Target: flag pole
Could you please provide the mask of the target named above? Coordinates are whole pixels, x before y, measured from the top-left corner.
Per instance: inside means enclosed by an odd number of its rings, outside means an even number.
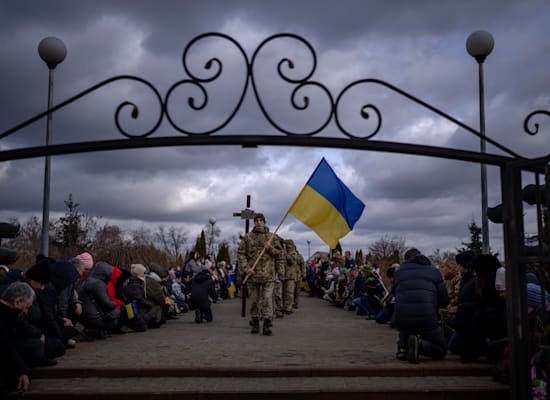
[[[305,184],[301,190],[285,213],[281,220],[274,231],[271,235],[267,243],[271,243],[272,240],[285,220],[298,199],[304,190],[305,188]],[[263,254],[264,254],[266,249],[264,247],[256,259],[253,265],[248,269],[253,271],[254,270]],[[244,285],[248,279],[251,274],[247,274],[243,280],[241,284]],[[312,175],[312,177],[319,166],[318,164]],[[319,164],[324,160],[323,158]]]

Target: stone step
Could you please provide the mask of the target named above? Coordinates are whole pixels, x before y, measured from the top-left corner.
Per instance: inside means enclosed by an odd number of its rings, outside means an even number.
[[[426,365],[412,365],[408,364],[396,365],[365,366],[349,367],[314,367],[310,368],[298,367],[169,367],[162,368],[158,367],[100,367],[66,368],[62,367],[48,368],[36,368],[33,372],[33,379],[65,379],[85,377],[90,378],[132,378],[149,377],[153,378],[172,377],[211,377],[244,378],[311,377],[414,377],[432,376],[467,377],[491,377],[494,373],[494,367],[482,364],[454,365],[438,365],[433,363]]]
[[[374,377],[365,376],[345,377],[161,377],[104,378],[82,376],[77,378],[45,378],[33,379],[30,391],[23,395],[15,394],[10,395],[10,399],[22,398],[27,400],[38,399],[100,399],[104,400],[117,399],[161,399],[165,400],[178,399],[218,399],[231,400],[266,399],[270,400],[281,399],[287,400],[298,399],[332,400],[341,398],[346,400],[365,399],[383,400],[437,399],[452,400],[459,399],[478,400],[509,399],[509,386],[491,382],[487,376],[418,376],[410,377],[396,376]]]

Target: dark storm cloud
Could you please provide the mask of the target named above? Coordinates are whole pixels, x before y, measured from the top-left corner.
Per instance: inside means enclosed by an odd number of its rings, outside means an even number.
[[[147,79],[163,96],[176,81],[187,78],[182,65],[182,50],[193,37],[211,31],[226,32],[242,44],[249,58],[263,39],[275,33],[290,32],[304,36],[315,48],[318,64],[313,79],[326,86],[335,97],[350,81],[375,77],[395,85],[475,129],[479,125],[477,63],[466,53],[465,42],[470,32],[483,28],[495,36],[495,49],[485,63],[487,135],[520,154],[534,157],[547,153],[548,131],[532,137],[523,133],[523,119],[531,110],[550,107],[547,74],[550,52],[548,45],[550,9],[546,1],[428,1],[403,2],[353,1],[207,1],[196,2],[106,1],[93,2],[53,1],[6,2],[0,6],[0,35],[2,40],[0,132],[46,109],[47,68],[37,55],[37,44],[45,36],[59,36],[69,48],[67,58],[55,71],[55,102],[61,101],[105,79],[125,73]],[[52,213],[64,213],[64,201],[71,192],[87,213],[123,224],[180,224],[199,231],[211,215],[217,218],[228,239],[242,229],[241,221],[231,213],[243,208],[246,194],[252,194],[254,208],[264,210],[273,229],[322,156],[326,156],[338,174],[368,206],[356,229],[342,241],[345,246],[364,249],[384,234],[400,235],[427,250],[455,248],[468,238],[467,224],[475,219],[479,223],[479,165],[383,153],[292,148],[184,147],[178,148],[132,150],[60,156],[52,159]],[[360,119],[359,110],[363,104],[374,104],[382,113],[382,129],[374,139],[479,150],[479,138],[396,93],[375,85],[366,85],[349,92],[339,107],[341,120],[352,132],[370,134],[377,121]],[[127,111],[120,122],[128,130],[142,133],[156,123],[159,105],[151,91],[137,82],[120,82],[101,89],[54,114],[53,142],[122,138],[113,121],[116,108],[122,101],[131,101],[139,107],[139,118],[132,120]],[[224,62],[224,76],[207,87],[210,101],[202,112],[190,111],[186,97],[202,98],[191,86],[177,88],[169,107],[177,126],[199,131],[219,125],[235,106],[242,83],[242,60],[234,48],[209,42],[200,46],[189,60],[195,73],[207,73],[202,67],[210,50]],[[311,68],[311,55],[291,43],[269,47],[257,65],[258,90],[269,115],[284,129],[309,130],[321,123],[327,112],[326,97],[312,87],[298,94],[310,96],[310,108],[298,112],[290,103],[291,86],[277,77],[275,65],[281,56],[292,57],[296,68],[288,73],[299,74]],[[0,217],[39,215],[42,201],[43,159],[34,159],[0,164],[0,183],[11,187],[1,200]],[[222,133],[276,134],[249,90],[238,114]],[[1,141],[2,148],[44,144],[44,119]],[[281,231],[298,239],[302,253],[307,239],[312,242],[311,252],[324,248],[316,236],[290,216]],[[489,204],[500,202],[499,171],[489,167]],[[179,135],[165,119],[155,136]],[[340,136],[333,122],[322,135]],[[500,227],[490,227],[495,241],[501,240]],[[503,153],[488,144],[489,152]]]

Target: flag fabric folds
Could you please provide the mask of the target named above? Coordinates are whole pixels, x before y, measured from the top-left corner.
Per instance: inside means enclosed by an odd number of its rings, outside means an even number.
[[[236,292],[235,279],[235,275],[234,273],[230,273],[229,275],[228,273],[226,288],[230,299],[234,298],[235,290]]]
[[[338,177],[325,159],[323,158],[289,209],[289,213],[313,230],[333,250],[337,245],[339,240],[351,231],[363,212],[365,206]]]

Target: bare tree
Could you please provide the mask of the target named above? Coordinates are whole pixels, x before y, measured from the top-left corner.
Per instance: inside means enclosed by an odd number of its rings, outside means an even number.
[[[125,260],[125,250],[126,244],[123,237],[123,233],[119,226],[105,224],[104,226],[98,229],[95,238],[94,251],[94,255],[97,260],[107,261],[118,266],[124,264]]]
[[[385,235],[372,244],[369,248],[370,255],[375,259],[388,259],[397,257],[401,258],[404,253],[406,249],[406,243],[404,238],[397,236],[391,236]]]
[[[172,259],[175,264],[183,262],[182,255],[184,250],[184,246],[187,241],[187,233],[183,232],[181,228],[177,228],[173,226],[167,228],[162,225],[161,224],[155,234],[155,238],[157,242],[161,247],[163,251],[169,255]]]
[[[152,238],[151,231],[148,229],[144,227],[140,227],[135,229],[130,232],[131,237],[134,244],[140,246],[146,246],[151,244],[152,242]]]
[[[450,257],[455,258],[453,257],[457,254],[455,252],[448,250],[442,252],[440,249],[436,249],[433,254],[430,255],[429,258],[434,265],[441,265],[441,262],[446,258]]]

